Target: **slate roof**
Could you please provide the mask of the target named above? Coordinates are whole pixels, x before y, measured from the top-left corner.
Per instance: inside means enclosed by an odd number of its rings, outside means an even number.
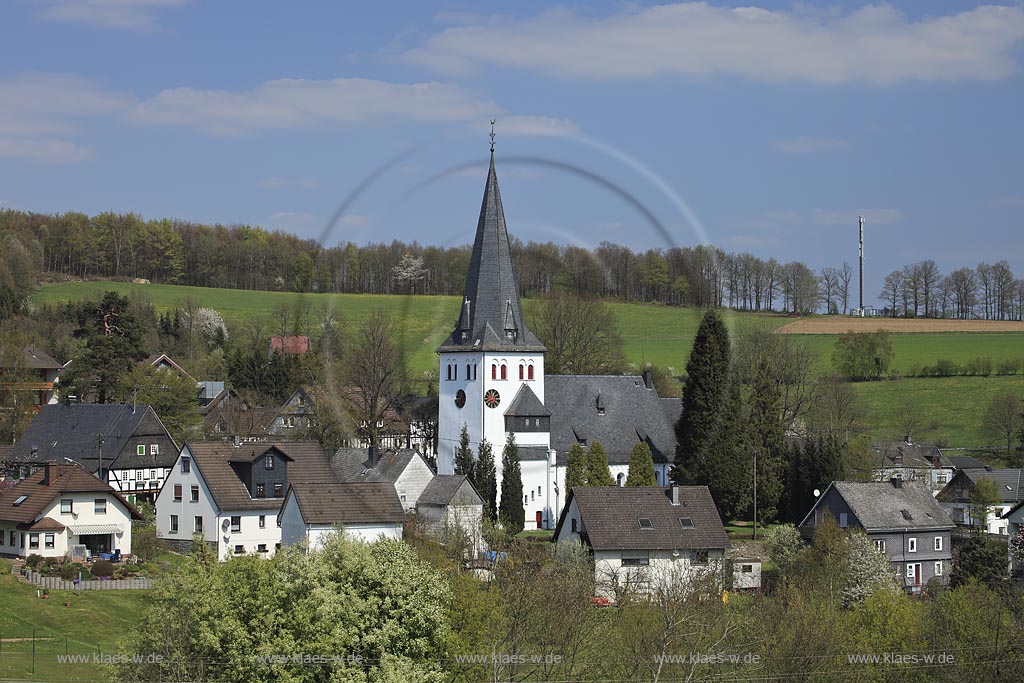
[[[679,421],[682,413],[682,405],[680,397],[659,397],[658,401],[664,411],[667,418],[673,426]]]
[[[998,489],[999,501],[1004,502],[1016,502],[1022,500],[1022,486],[1024,486],[1024,469],[1017,468],[1009,469],[984,469],[963,469],[954,476],[954,481],[957,476],[965,476],[975,483],[980,480],[989,480],[996,483]],[[952,479],[947,486],[954,484]]]
[[[369,448],[339,448],[330,458],[330,463],[338,481],[347,483],[364,482],[396,482],[414,458],[421,457],[416,451],[409,449],[400,449],[396,451],[382,451],[376,467],[370,468]]]
[[[147,366],[158,367],[173,370],[183,377],[193,382],[197,381],[176,362],[165,353],[152,354],[141,363]]]
[[[549,416],[551,413],[544,405],[533,391],[528,384],[523,384],[504,413],[505,416],[527,416],[531,417],[542,416]]]
[[[519,460],[524,461],[545,461],[548,457],[548,448],[541,446],[526,446],[518,445]]]
[[[671,505],[671,487],[575,487],[571,490],[555,531],[557,540],[574,499],[579,510],[586,541],[594,550],[650,550],[723,549],[729,547],[729,540],[707,486],[678,486],[680,505]],[[640,528],[640,518],[651,520],[651,528]],[[689,519],[693,526],[683,526],[682,519]]]
[[[913,481],[905,481],[898,487],[890,481],[878,482],[861,482],[837,481],[830,485],[845,501],[854,515],[866,531],[896,531],[906,529],[952,528],[954,524],[926,486]],[[825,491],[800,525],[805,526],[820,501],[825,500],[829,490]]]
[[[466,484],[475,498],[475,504],[482,504],[482,500],[465,475],[436,475],[427,486],[417,501],[417,505],[425,505],[444,506],[449,505],[461,487]]]
[[[881,441],[873,444],[877,457],[877,465],[884,468],[888,467],[933,468],[937,462],[941,462],[941,454],[936,446],[929,444],[916,444],[899,441]]]
[[[972,456],[961,455],[947,456],[943,455],[943,464],[954,468],[958,470],[965,469],[983,469],[987,466],[985,463]]]
[[[393,485],[379,482],[348,483],[320,482],[304,482],[291,484],[288,495],[295,495],[304,523],[314,525],[393,523],[404,522],[405,512]]]
[[[674,426],[655,390],[646,387],[641,376],[615,375],[547,375],[545,388],[546,404],[551,413],[551,427],[550,444],[559,452],[559,463],[564,463],[571,445],[581,439],[586,439],[588,445],[597,439],[608,453],[609,464],[628,464],[633,446],[641,440],[648,442],[655,463],[666,463],[674,460],[677,441]],[[603,414],[596,408],[599,395],[603,409]]]
[[[312,442],[245,443],[237,447],[229,442],[218,441],[188,442],[186,446],[192,456],[193,462],[206,484],[216,505],[222,510],[268,509],[280,507],[283,498],[252,498],[247,488],[230,463],[239,459],[253,460],[274,447],[292,460],[288,463],[288,484],[310,482],[337,482],[336,477],[321,446]]]
[[[97,472],[99,465],[97,434],[103,434],[104,465],[105,469],[170,466],[177,457],[177,448],[153,409],[147,405],[60,403],[43,406],[12,450],[10,460],[17,462],[36,463],[48,461],[62,461],[65,457],[73,460],[92,472]],[[134,450],[124,453],[127,442],[141,429],[140,435],[165,437],[172,449],[162,448],[158,455],[137,456]],[[142,429],[141,424],[145,420],[153,425],[153,429]]]
[[[490,350],[544,352],[544,346],[526,326],[522,313],[514,268],[492,151],[486,183],[458,321],[455,329],[437,351]]]
[[[33,369],[60,369],[64,366],[43,351],[43,350],[35,346],[31,345],[24,348],[24,355],[27,366]]]
[[[141,519],[141,514],[116,491],[78,465],[59,465],[51,464],[51,473],[55,475],[49,483],[43,483],[47,473],[47,467],[41,468],[27,478],[20,480],[0,495],[0,520],[30,525],[54,499],[64,493],[76,492],[97,493],[108,493],[123,503],[130,512],[133,519]],[[17,506],[12,504],[23,495],[28,497]]]

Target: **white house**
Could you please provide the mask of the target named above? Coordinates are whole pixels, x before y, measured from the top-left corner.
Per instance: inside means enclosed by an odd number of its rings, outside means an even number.
[[[1015,577],[1024,576],[1024,534],[1024,501],[1016,505],[1002,516],[1007,524],[1008,545],[1011,575]]]
[[[985,532],[996,535],[1006,535],[1008,531],[1008,522],[1005,516],[1018,503],[1023,500],[1024,470],[1020,468],[1006,469],[992,469],[987,467],[982,469],[964,469],[957,471],[950,481],[937,495],[937,499],[957,525],[970,526],[984,526]],[[985,520],[973,518],[971,510],[975,487],[982,481],[990,482],[995,494],[994,503],[988,511]]]
[[[371,542],[384,538],[401,541],[405,511],[391,483],[385,482],[359,483],[298,483],[290,485],[280,515],[282,538],[285,546],[306,542],[309,548],[318,548],[326,536],[341,530],[347,539]]]
[[[340,448],[331,457],[331,465],[339,482],[344,483],[358,483],[387,482],[392,484],[405,510],[411,512],[415,510],[420,496],[434,477],[434,472],[419,452],[410,449],[390,450],[383,451],[371,448]]]
[[[554,543],[580,543],[589,548],[593,556],[597,594],[613,599],[625,591],[650,592],[656,589],[679,589],[705,579],[718,587],[723,576],[725,551],[729,546],[729,540],[707,486],[663,487],[576,487],[572,489],[555,531]]]
[[[482,533],[483,501],[467,477],[463,475],[436,475],[418,499],[416,511],[426,531],[442,538],[448,533],[456,529],[465,536],[475,550],[483,549]]]
[[[658,482],[665,485],[676,448],[674,424],[678,418],[681,402],[659,400],[649,373],[642,376],[544,376],[545,347],[524,323],[492,151],[491,159],[458,320],[454,330],[438,348],[440,374],[437,460],[439,474],[454,474],[454,458],[464,426],[475,454],[484,438],[493,446],[501,489],[501,451],[511,433],[519,446],[527,529],[553,528],[565,498],[564,479],[568,449],[574,444],[588,445],[599,440],[607,452],[613,476],[624,482],[633,445],[644,441],[651,447]]]
[[[337,481],[319,444],[304,442],[251,443],[236,445],[226,442],[194,442],[184,446],[156,502],[157,531],[160,538],[181,551],[191,547],[194,534],[199,534],[214,548],[219,559],[249,553],[271,557],[281,540],[278,518],[289,483],[312,481],[321,482]]]
[[[21,557],[36,554],[46,557],[62,557],[70,553],[75,546],[82,546],[93,555],[117,551],[130,555],[132,547],[132,519],[142,519],[138,512],[124,497],[77,465],[60,465],[51,461],[28,477],[19,481],[0,495],[0,554]]]
[[[923,444],[904,441],[880,441],[872,444],[872,450],[875,456],[874,480],[887,482],[896,477],[906,481],[916,481],[924,484],[935,496],[948,483],[956,472],[956,468],[948,459],[943,457],[937,446],[930,444]]]

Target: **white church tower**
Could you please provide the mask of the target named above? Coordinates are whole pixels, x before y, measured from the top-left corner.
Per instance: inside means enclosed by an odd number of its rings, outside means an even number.
[[[492,446],[498,470],[499,492],[501,475],[501,454],[509,431],[513,431],[521,451],[546,454],[549,448],[550,416],[544,406],[544,346],[526,326],[522,313],[495,167],[492,130],[491,158],[459,318],[455,329],[438,349],[440,370],[437,461],[440,474],[454,473],[454,458],[463,425],[467,428],[475,457],[479,453],[479,442],[485,437]],[[537,477],[527,471],[532,463],[523,462],[524,490],[550,486],[532,482]],[[527,505],[527,524],[529,529],[533,520],[532,506]],[[546,455],[539,477],[546,477]],[[551,511],[548,503],[544,516],[548,518]]]

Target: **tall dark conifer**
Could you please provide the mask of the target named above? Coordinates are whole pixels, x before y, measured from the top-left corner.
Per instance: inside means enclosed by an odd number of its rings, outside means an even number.
[[[492,446],[484,439],[480,442],[478,459],[474,467],[474,474],[473,483],[483,502],[483,511],[486,518],[491,521],[496,521],[497,516],[496,499],[497,495],[496,468]]]
[[[682,395],[682,413],[676,428],[678,447],[672,478],[675,482],[706,484],[708,477],[706,463],[712,446],[718,436],[726,396],[730,363],[730,350],[728,333],[721,315],[712,308],[705,313],[695,338],[686,370],[687,376]]]
[[[511,533],[519,533],[525,527],[525,511],[523,505],[523,488],[518,450],[513,433],[509,432],[507,441],[504,447],[502,455],[502,475],[499,519],[504,528]]]
[[[470,446],[470,439],[467,426],[464,424],[461,431],[459,445],[456,449],[454,467],[455,474],[465,475],[472,481],[474,481],[474,464],[473,452]]]
[[[710,492],[724,520],[735,519],[749,512],[751,503],[753,474],[751,452],[747,436],[747,415],[742,397],[742,387],[738,374],[732,371],[729,380],[727,394],[720,425],[718,438],[710,447],[710,455],[705,464]]]
[[[756,458],[757,482],[757,519],[771,520],[775,518],[782,497],[785,472],[785,448],[782,416],[781,393],[772,376],[771,368],[762,364],[755,373],[750,400],[750,412],[748,424],[751,444]]]

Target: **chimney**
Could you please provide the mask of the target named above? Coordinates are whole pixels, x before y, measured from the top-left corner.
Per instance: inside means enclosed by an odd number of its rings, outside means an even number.
[[[651,368],[645,368],[643,372],[643,378],[644,384],[647,389],[653,389],[653,373]]]
[[[232,438],[232,443],[235,448],[239,448],[241,444],[241,436],[237,434],[235,434]]]
[[[58,474],[57,465],[57,461],[49,461],[45,463],[44,470],[44,475],[42,484],[48,486],[56,481]]]
[[[670,500],[671,498],[671,505],[676,506],[680,506],[679,488],[676,484],[671,487]]]
[[[380,452],[378,447],[374,446],[370,446],[368,450],[369,452],[369,469],[373,469],[377,467],[380,459]]]
[[[898,477],[892,477],[890,480],[893,487],[897,489],[901,489],[903,484],[902,478]]]

